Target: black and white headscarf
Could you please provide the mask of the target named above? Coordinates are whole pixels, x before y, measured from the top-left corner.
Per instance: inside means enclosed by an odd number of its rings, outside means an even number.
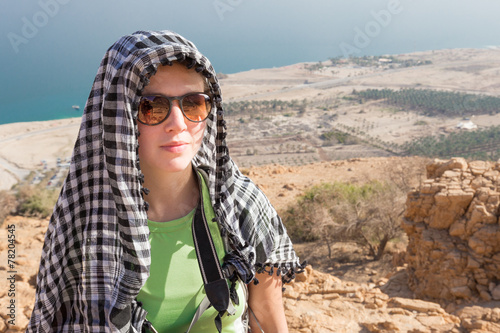
[[[136,122],[138,103],[142,91],[160,65],[168,65],[175,61],[195,69],[208,79],[214,97],[215,109],[207,120],[207,130],[201,147],[193,162],[196,166],[203,165],[208,168],[210,194],[222,235],[227,238],[230,245],[225,264],[234,266],[243,281],[252,282],[256,271],[275,271],[287,282],[302,269],[282,222],[264,194],[246,177],[242,175],[229,156],[225,140],[225,126],[220,88],[212,66],[190,41],[170,31],[139,31],[116,42],[106,53],[100,66],[86,105],[78,137],[73,152],[69,173],[55,208],[47,231],[37,278],[36,299],[27,332],[135,332],[130,325],[130,305],[149,276],[150,256],[147,221],[147,197],[142,195],[148,191],[143,187],[144,177],[140,170],[138,152],[138,132]]]

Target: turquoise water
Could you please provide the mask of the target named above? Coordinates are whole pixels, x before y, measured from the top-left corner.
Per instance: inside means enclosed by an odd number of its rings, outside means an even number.
[[[36,98],[32,97],[25,97],[12,102],[2,103],[2,111],[0,119],[0,124],[19,122],[39,121],[79,117],[82,115],[88,92],[82,92],[63,95],[50,95]],[[74,105],[79,105],[81,110],[76,110],[71,107]]]

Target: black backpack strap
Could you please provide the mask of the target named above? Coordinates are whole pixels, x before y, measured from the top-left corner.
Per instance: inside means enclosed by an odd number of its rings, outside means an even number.
[[[223,273],[212,238],[205,214],[203,202],[202,183],[199,173],[195,170],[198,180],[200,197],[198,206],[193,219],[192,229],[194,244],[202,277],[204,282],[204,288],[208,299],[210,303],[219,313],[215,320],[215,325],[220,333],[222,326],[221,321],[221,317],[226,311],[234,313],[234,308],[230,300],[230,293],[227,281]]]
[[[224,311],[227,309],[229,300],[229,290],[226,279],[224,277],[214,244],[210,232],[204,213],[203,205],[199,204],[194,217],[192,229],[195,248],[206,293],[212,305],[218,311]]]

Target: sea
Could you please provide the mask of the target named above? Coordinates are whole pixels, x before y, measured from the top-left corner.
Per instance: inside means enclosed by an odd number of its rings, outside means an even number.
[[[43,82],[37,82],[35,78],[31,79],[25,90],[21,89],[17,96],[11,96],[7,98],[0,98],[0,125],[9,123],[54,120],[77,117],[81,117],[92,86],[93,79],[100,60],[96,57],[91,65],[79,69],[80,75],[73,75]],[[313,56],[309,50],[297,50],[284,56],[277,56],[256,58],[250,46],[247,53],[245,49],[239,51],[240,57],[230,63],[221,55],[220,59],[216,53],[208,55],[217,71],[227,73],[234,73],[259,68],[269,68],[289,65],[301,62],[309,62],[324,61],[334,56],[340,56],[334,50],[323,47],[316,48],[317,53]],[[372,51],[373,55],[388,54],[397,54],[415,51],[414,46],[407,49],[382,49],[378,52]],[[280,54],[277,45],[273,51],[271,46],[267,46],[267,54]],[[43,77],[43,67],[36,76]],[[477,48],[478,44],[469,46]],[[425,51],[425,46],[420,49]]]
[[[85,95],[89,92],[81,91],[75,91],[71,93],[47,95],[35,97],[25,96],[24,98],[2,104],[1,108],[2,110],[0,120],[0,124],[4,124],[20,122],[43,121],[70,118],[82,116],[86,99]],[[79,109],[72,108],[77,105]]]

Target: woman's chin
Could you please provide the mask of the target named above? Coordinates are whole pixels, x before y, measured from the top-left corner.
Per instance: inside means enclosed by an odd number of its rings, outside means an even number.
[[[179,173],[185,171],[187,170],[185,169],[191,168],[191,160],[187,161],[172,161],[163,167],[162,170],[163,172],[172,173]]]

